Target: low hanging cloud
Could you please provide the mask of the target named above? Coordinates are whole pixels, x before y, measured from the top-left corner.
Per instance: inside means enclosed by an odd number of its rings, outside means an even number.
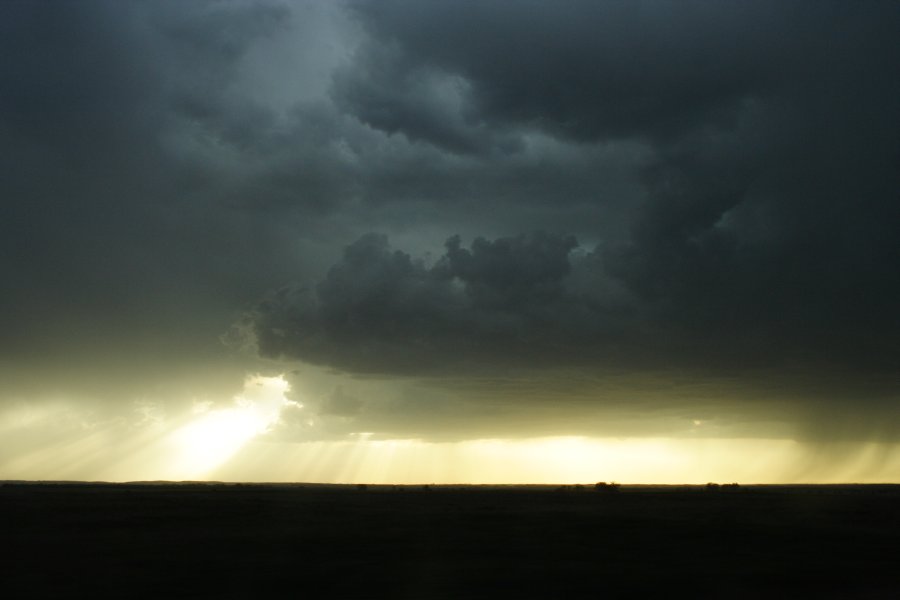
[[[100,0],[86,3],[0,2],[0,162],[6,167],[0,178],[0,270],[8,284],[0,300],[0,403],[59,396],[116,410],[139,398],[232,397],[247,370],[300,368],[312,362],[337,378],[311,396],[320,408],[338,384],[363,405],[340,399],[321,419],[377,419],[359,431],[396,431],[415,414],[413,431],[432,432],[459,414],[459,428],[477,430],[502,398],[518,411],[528,394],[537,414],[497,419],[529,433],[557,416],[573,429],[589,411],[656,395],[640,417],[677,404],[688,414],[740,397],[769,420],[804,419],[821,430],[896,428],[900,326],[900,172],[899,5],[895,2],[661,2],[427,2],[402,0],[287,3],[275,0],[126,3]],[[219,334],[248,307],[254,307],[242,326],[266,360],[219,345]],[[414,379],[441,392],[411,391],[402,408],[380,411],[392,393],[371,394],[374,380],[402,388]],[[287,280],[300,284],[258,299]]]
[[[385,235],[368,234],[346,247],[341,258],[316,285],[285,287],[259,304],[242,325],[263,357],[302,361],[358,374],[450,376],[486,376],[566,367],[589,377],[612,372],[695,372],[711,378],[774,379],[776,383],[825,402],[857,390],[878,403],[891,396],[892,368],[879,360],[879,350],[894,344],[889,330],[860,329],[859,323],[878,315],[854,315],[838,296],[807,303],[809,315],[787,317],[809,294],[810,281],[785,282],[782,288],[755,272],[763,258],[734,252],[735,237],[725,231],[704,234],[682,248],[672,242],[669,270],[660,270],[656,286],[646,286],[639,265],[622,266],[644,258],[635,246],[585,249],[571,236],[542,232],[492,239],[476,238],[467,248],[457,235],[446,240],[444,253],[430,263],[393,248]],[[850,323],[830,322],[839,313]]]
[[[367,234],[346,248],[342,258],[315,287],[285,288],[261,304],[251,316],[260,353],[267,356],[296,358],[352,371],[398,373],[437,372],[465,367],[475,372],[493,365],[555,364],[575,359],[579,353],[604,346],[622,326],[611,317],[620,317],[615,305],[622,299],[588,283],[588,270],[597,257],[580,249],[575,237],[539,232],[492,240],[478,238],[466,249],[457,235],[447,240],[444,254],[430,265],[399,250],[392,249],[385,235]]]
[[[536,135],[588,152],[602,145],[634,144],[643,149],[642,159],[624,168],[639,177],[640,189],[620,194],[623,211],[598,187],[590,188],[585,201],[597,216],[564,226],[601,245],[568,253],[569,271],[556,280],[560,292],[553,303],[541,295],[541,287],[515,289],[519,303],[491,312],[476,302],[481,284],[461,273],[451,275],[465,291],[466,313],[484,317],[464,324],[441,317],[455,333],[469,332],[480,340],[464,348],[490,348],[514,363],[524,356],[610,362],[635,368],[647,363],[677,367],[699,365],[716,369],[753,367],[860,372],[879,380],[895,378],[900,322],[893,307],[900,301],[900,241],[896,128],[900,104],[895,71],[900,13],[892,3],[819,3],[815,9],[793,2],[667,4],[659,1],[622,4],[524,2],[514,9],[501,4],[428,5],[406,0],[349,4],[367,36],[352,60],[339,70],[330,96],[343,111],[376,130],[451,154],[476,155],[485,167],[501,155],[523,153]],[[559,179],[538,200],[551,213],[564,214],[569,186]],[[522,185],[501,214],[515,218],[533,186]],[[544,348],[525,352],[512,348],[526,339]],[[499,323],[516,324],[519,337],[511,336]],[[472,194],[490,194],[497,188],[484,185]],[[450,96],[437,92],[454,81]],[[622,291],[610,304],[609,289]],[[438,336],[425,336],[439,348]]]

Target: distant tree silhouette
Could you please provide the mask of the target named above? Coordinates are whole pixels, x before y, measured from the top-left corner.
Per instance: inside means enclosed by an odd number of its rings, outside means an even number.
[[[739,490],[740,486],[738,483],[720,484],[711,482],[706,484],[705,489],[708,491],[735,491]]]
[[[620,484],[613,482],[609,483],[605,482],[597,482],[594,487],[595,491],[607,493],[614,493],[619,491]]]

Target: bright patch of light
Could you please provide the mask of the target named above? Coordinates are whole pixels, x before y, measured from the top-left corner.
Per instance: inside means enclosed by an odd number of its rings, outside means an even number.
[[[234,399],[233,406],[225,408],[209,410],[209,406],[201,406],[199,416],[171,434],[169,441],[174,450],[174,454],[171,477],[178,479],[192,479],[201,478],[233,456],[252,438],[267,431],[278,419],[282,408],[291,402],[285,395],[289,389],[289,384],[280,377],[266,377],[254,376],[246,381],[243,393]]]
[[[746,439],[599,438],[566,436],[524,439],[487,439],[440,443],[414,439],[377,440],[358,434],[345,441],[322,441],[279,444],[278,449],[252,440],[230,461],[215,471],[216,478],[239,481],[304,481],[334,483],[369,483],[506,484],[529,483],[564,484],[615,481],[620,483],[701,484],[709,481],[746,483],[798,481],[832,481],[807,469],[793,471],[791,467],[802,463],[808,455],[806,448],[792,440]],[[885,481],[882,468],[865,479]],[[900,460],[900,451],[892,456]]]
[[[442,442],[413,439],[379,439],[378,434],[362,430],[343,437],[312,436],[308,441],[289,442],[276,435],[261,437],[282,419],[306,419],[306,411],[287,398],[288,384],[281,378],[248,378],[242,393],[224,405],[197,403],[193,413],[187,406],[180,417],[169,418],[157,404],[136,407],[133,419],[89,420],[89,415],[62,401],[0,409],[0,479],[131,480],[199,480],[409,484],[504,483],[587,484],[598,481],[629,483],[835,483],[897,483],[900,470],[900,444],[893,442],[837,442],[814,444],[787,439],[664,438],[549,437],[525,439],[488,439]]]

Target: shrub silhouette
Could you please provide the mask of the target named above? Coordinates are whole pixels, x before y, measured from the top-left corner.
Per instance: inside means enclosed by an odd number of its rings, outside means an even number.
[[[738,483],[720,484],[711,482],[706,484],[705,489],[708,491],[737,491],[740,487]]]
[[[607,493],[614,493],[619,491],[620,484],[613,482],[609,483],[605,482],[597,482],[594,487],[595,491]]]

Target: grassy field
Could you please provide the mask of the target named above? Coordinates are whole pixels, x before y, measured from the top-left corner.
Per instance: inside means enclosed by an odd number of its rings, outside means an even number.
[[[900,486],[750,486],[714,491],[699,487],[624,486],[616,493],[549,486],[365,486],[228,484],[44,484],[8,483],[0,486],[0,535],[6,558],[2,561],[0,591],[5,598],[206,598],[502,598],[653,597],[676,594],[692,597],[773,597],[900,598]]]

